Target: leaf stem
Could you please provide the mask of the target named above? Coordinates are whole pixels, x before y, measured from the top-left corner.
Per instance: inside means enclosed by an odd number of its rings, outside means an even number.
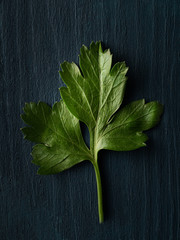
[[[104,220],[103,208],[102,193],[102,189],[101,180],[99,168],[98,163],[96,160],[94,163],[93,161],[93,164],[96,176],[97,189],[98,203],[99,220],[99,223],[102,223]]]

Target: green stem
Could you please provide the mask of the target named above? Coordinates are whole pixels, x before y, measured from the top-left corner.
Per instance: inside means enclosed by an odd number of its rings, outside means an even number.
[[[97,189],[98,201],[98,205],[99,219],[99,223],[102,223],[104,220],[103,207],[102,194],[102,190],[101,179],[98,165],[97,161],[93,163],[93,164],[95,171],[96,177]]]
[[[91,161],[94,167],[96,177],[97,189],[98,205],[99,219],[99,223],[105,222],[104,221],[103,207],[102,194],[102,189],[100,173],[97,159],[98,157],[98,153],[96,149],[96,133],[97,135],[96,129],[90,129],[90,150],[92,154],[94,159]]]

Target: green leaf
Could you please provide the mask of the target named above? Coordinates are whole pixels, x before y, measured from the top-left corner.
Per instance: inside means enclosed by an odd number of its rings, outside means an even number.
[[[155,126],[159,122],[161,113],[162,114],[163,106],[157,102],[152,102],[145,104],[144,98],[143,100],[134,101],[123,108],[116,113],[111,123],[107,125],[107,126],[103,133],[97,141],[98,148],[97,146],[97,150],[104,149],[108,149],[118,151],[127,151],[136,149],[141,147],[146,146],[145,141],[149,138],[141,131],[147,130]]]
[[[103,52],[100,41],[95,44],[94,42],[90,45],[90,49],[84,46],[81,49],[80,60],[80,64],[82,75],[79,69],[75,63],[71,63],[65,62],[61,65],[62,70],[60,73],[62,79],[67,86],[60,89],[61,95],[66,104],[69,109],[74,115],[88,126],[90,130],[98,127],[98,131],[102,130],[104,126],[108,123],[111,117],[117,110],[121,104],[123,99],[126,81],[127,79],[126,74],[128,69],[124,63],[126,62],[116,63],[111,70],[112,56],[109,50]]]
[[[54,104],[52,108],[46,104],[42,102],[37,103],[30,103],[25,105],[24,112],[21,116],[25,123],[31,127],[26,127],[22,128],[25,138],[31,141],[39,144],[35,145],[32,153],[33,159],[33,163],[37,164],[40,168],[38,172],[40,174],[52,174],[60,172],[71,167],[76,164],[81,162],[85,160],[91,160],[91,156],[89,150],[85,144],[81,133],[79,124],[79,120],[73,116],[65,106],[64,101],[59,102]]]
[[[99,221],[103,223],[102,191],[100,174],[98,164],[98,152],[102,149],[106,149],[118,151],[127,151],[137,149],[146,145],[148,137],[142,132],[153,127],[159,122],[163,109],[162,105],[156,101],[145,104],[144,100],[135,101],[121,108],[127,79],[126,75],[128,68],[124,62],[118,62],[112,68],[112,56],[109,50],[103,51],[100,42],[94,43],[93,41],[89,49],[82,45],[79,62],[80,68],[74,63],[64,62],[61,66],[62,70],[60,74],[67,87],[59,88],[63,101],[54,104],[52,108],[43,102],[26,104],[22,118],[28,126],[22,129],[26,139],[39,144],[34,146],[32,153],[34,163],[40,166],[38,174],[52,174],[60,172],[73,166],[85,160],[89,160],[93,165],[95,171],[97,186]],[[79,120],[83,122],[88,126],[90,134],[90,149],[85,145],[81,132],[79,124]]]

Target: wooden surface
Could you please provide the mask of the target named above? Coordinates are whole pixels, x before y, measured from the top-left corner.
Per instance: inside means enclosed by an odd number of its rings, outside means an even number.
[[[180,240],[180,161],[179,157],[180,137],[179,119],[180,115],[180,2],[175,0],[104,0],[93,1],[77,0],[1,0],[0,5],[0,101],[1,117],[0,198],[0,240],[134,240]],[[86,162],[60,174],[51,176],[36,176],[37,167],[30,163],[32,159],[30,155],[32,144],[24,140],[19,128],[23,126],[20,116],[25,102],[34,101],[44,101],[51,105],[60,99],[58,88],[63,85],[58,73],[60,63],[66,60],[78,63],[79,50],[82,44],[89,45],[92,40],[101,40],[104,48],[110,48],[113,55],[113,63],[124,60],[130,68],[128,75],[129,78],[125,98],[125,103],[145,97],[146,101],[157,100],[164,104],[165,109],[161,124],[152,130],[148,132],[150,139],[146,148],[130,152],[120,152],[104,151],[100,153],[100,167],[102,178],[104,203],[105,221],[103,225],[98,224],[97,202],[95,176],[92,166]],[[85,139],[89,138],[86,128],[84,128]]]

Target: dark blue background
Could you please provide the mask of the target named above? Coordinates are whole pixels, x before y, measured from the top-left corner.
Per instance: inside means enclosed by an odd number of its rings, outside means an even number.
[[[0,240],[7,240],[105,240],[180,240],[180,219],[180,161],[179,157],[180,137],[179,121],[180,109],[180,5],[179,0],[98,0],[94,1],[80,0],[2,0],[0,4],[0,79],[1,139],[0,178]],[[36,175],[37,167],[30,163],[32,159],[30,155],[32,144],[24,140],[20,130],[23,125],[20,116],[25,102],[34,101],[44,101],[51,105],[60,99],[59,89],[63,84],[58,73],[60,63],[66,60],[78,63],[78,54],[82,44],[89,45],[92,40],[101,40],[104,48],[110,48],[113,54],[113,62],[125,60],[130,68],[128,75],[129,78],[125,98],[125,103],[145,97],[146,101],[157,100],[164,104],[165,108],[161,123],[155,128],[148,132],[150,139],[146,148],[130,152],[119,152],[105,151],[100,153],[99,161],[102,178],[104,203],[105,220],[104,224],[98,224],[97,201],[95,175],[92,167],[87,161],[60,174],[51,176],[42,176]],[[84,129],[86,139],[88,132]]]

